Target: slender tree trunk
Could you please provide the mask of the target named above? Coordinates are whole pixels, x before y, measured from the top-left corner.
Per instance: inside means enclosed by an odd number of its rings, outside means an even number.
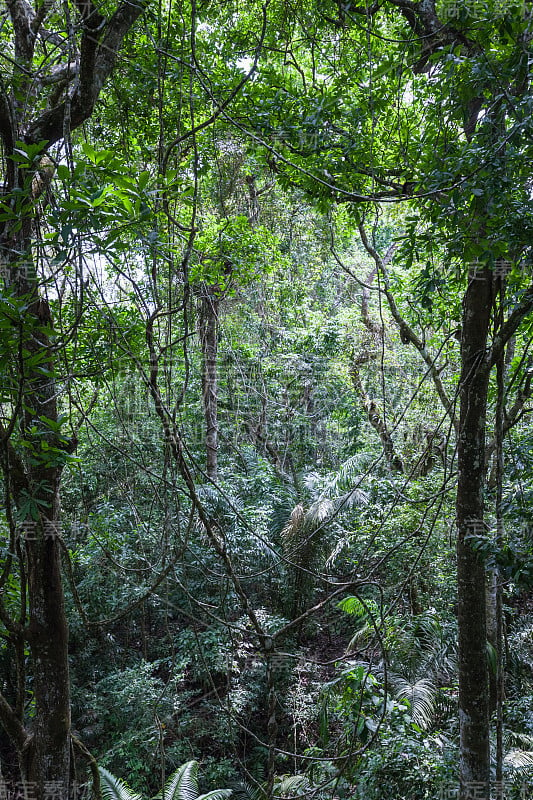
[[[493,570],[495,586],[495,646],[496,658],[495,671],[496,747],[496,800],[503,800],[504,789],[504,716],[505,672],[503,601],[503,592],[500,572],[497,567]],[[496,417],[495,424],[496,462],[496,528],[495,545],[500,550],[504,545],[504,510],[503,506],[504,454],[505,386],[505,376],[508,353],[502,351],[496,363],[497,389]],[[505,281],[501,280],[500,285],[498,312],[498,330],[503,326],[504,320]],[[508,348],[512,353],[513,347]]]
[[[28,584],[30,599],[30,621],[28,638],[33,665],[33,687],[35,703],[35,720],[31,755],[27,772],[27,780],[36,784],[39,797],[44,797],[46,786],[55,783],[60,797],[68,797],[70,770],[70,688],[68,658],[68,630],[65,612],[61,572],[60,546],[57,537],[52,535],[52,528],[57,528],[57,520],[44,520],[44,530],[38,531],[36,541],[28,545]]]
[[[458,533],[457,548],[459,659],[460,767],[460,800],[466,800],[475,790],[480,800],[490,800],[489,688],[486,645],[487,641],[485,580],[485,564],[473,546],[472,536],[484,535],[484,513],[483,492],[485,473],[485,430],[490,362],[487,356],[487,348],[492,302],[492,275],[486,267],[482,275],[477,274],[475,280],[471,280],[463,301],[461,349],[460,412],[458,447],[458,481],[456,507]]]
[[[486,582],[486,609],[487,641],[491,648],[493,653],[497,654],[499,649],[498,620],[498,600],[499,590],[498,586],[499,576],[497,568],[493,568],[488,571]],[[489,715],[492,715],[497,706],[497,677],[495,669],[489,663]]]
[[[401,459],[395,451],[394,443],[386,422],[381,414],[377,404],[369,397],[365,390],[356,365],[352,364],[350,369],[350,373],[354,387],[360,397],[370,423],[379,436],[381,441],[386,462],[390,472],[403,473],[404,469]]]
[[[203,292],[200,302],[200,336],[202,352],[202,389],[204,416],[206,429],[206,471],[209,478],[216,480],[218,471],[218,385],[217,364],[218,342],[218,316],[220,301],[216,293],[216,287],[204,285]]]
[[[12,618],[0,591],[0,615],[16,652],[18,697],[12,707],[0,690],[0,721],[18,752],[22,779],[29,782],[27,794],[40,800],[53,794],[58,800],[68,797],[70,777],[70,693],[68,659],[68,635],[61,571],[60,509],[59,496],[61,473],[74,444],[62,435],[58,421],[57,390],[54,374],[57,343],[51,341],[52,320],[46,294],[42,291],[33,259],[33,243],[44,197],[55,170],[46,152],[91,116],[104,84],[113,71],[124,38],[143,10],[143,0],[123,0],[106,19],[89,0],[74,0],[78,18],[72,29],[53,3],[24,0],[6,0],[11,26],[4,44],[11,55],[0,84],[1,198],[4,212],[0,227],[0,274],[17,311],[6,312],[11,328],[3,328],[12,359],[5,371],[13,418],[0,420],[0,455],[6,495],[5,512],[10,528],[10,553],[15,552],[19,563],[20,607]],[[37,101],[35,110],[33,99],[43,68],[43,55],[63,77],[50,85],[47,102]],[[27,700],[25,646],[30,650],[28,673],[32,675],[34,713],[26,724],[23,710]],[[49,44],[56,35],[64,43],[50,61]],[[20,161],[20,141],[30,147],[27,161]],[[9,578],[9,555],[8,566],[1,571],[4,583]],[[73,37],[66,48],[65,30]]]
[[[49,337],[52,321],[48,302],[39,295],[36,274],[33,264],[30,235],[32,224],[29,218],[14,226],[14,233],[8,230],[2,242],[3,269],[18,300],[26,307],[19,331],[18,351],[24,355],[15,360],[18,395],[23,399],[18,417],[23,448],[6,438],[3,443],[7,450],[4,463],[9,467],[5,478],[8,482],[26,574],[29,611],[26,639],[31,657],[35,714],[27,745],[20,754],[21,776],[35,787],[38,797],[45,797],[45,787],[54,785],[58,797],[68,797],[70,769],[70,690],[68,656],[68,632],[61,572],[60,516],[59,488],[62,469],[73,443],[59,433],[56,387],[52,349]],[[22,586],[21,605],[26,603],[26,589]],[[26,614],[22,607],[21,618]]]

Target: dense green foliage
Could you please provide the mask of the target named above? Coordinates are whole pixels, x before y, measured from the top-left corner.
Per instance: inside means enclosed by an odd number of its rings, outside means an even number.
[[[6,176],[14,163],[26,181],[2,195],[0,221],[13,237],[30,217],[32,264],[1,262],[0,343],[3,504],[0,513],[0,676],[2,697],[28,731],[39,717],[32,677],[37,662],[25,639],[29,610],[27,542],[52,505],[50,487],[29,482],[17,495],[15,465],[61,473],[60,546],[68,622],[72,720],[79,780],[88,787],[98,762],[103,797],[135,799],[143,796],[195,800],[231,796],[235,798],[311,797],[347,800],[432,800],[454,790],[460,776],[457,552],[465,538],[456,525],[465,363],[465,308],[478,280],[491,283],[488,347],[475,358],[493,358],[488,371],[482,519],[471,519],[465,542],[483,566],[487,597],[486,639],[494,781],[510,800],[528,796],[533,766],[533,632],[531,264],[531,10],[528,5],[421,3],[399,0],[358,7],[349,2],[223,2],[147,5],[126,39],[93,114],[51,145],[27,137],[2,154]],[[54,78],[69,41],[74,54],[77,33],[55,4],[46,11],[60,56],[40,41],[33,89],[23,85],[11,16],[0,29],[7,64],[0,91],[18,109],[23,91],[33,98],[32,120],[71,90]],[[0,757],[3,778],[17,783],[20,751],[1,708]],[[39,380],[53,386],[58,405],[56,418],[27,407]],[[12,270],[31,271],[30,289],[22,292]],[[36,298],[51,311],[49,321],[35,313]],[[197,759],[206,782],[198,798]],[[15,251],[3,232],[2,251]]]

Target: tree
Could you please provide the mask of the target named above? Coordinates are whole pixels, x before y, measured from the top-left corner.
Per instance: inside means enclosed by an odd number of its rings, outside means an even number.
[[[255,86],[265,112],[256,126],[242,116],[236,120],[261,140],[282,185],[302,187],[325,208],[331,203],[346,203],[361,224],[370,203],[407,202],[412,216],[396,257],[414,272],[420,320],[425,308],[436,310],[442,285],[446,281],[462,294],[460,319],[454,320],[460,343],[461,367],[457,385],[459,413],[456,419],[453,400],[447,395],[434,357],[427,352],[424,322],[409,325],[389,284],[383,290],[403,341],[417,348],[456,431],[458,480],[456,500],[457,533],[461,766],[461,798],[466,798],[472,786],[482,784],[485,797],[490,795],[488,673],[486,656],[485,565],[473,542],[473,531],[484,532],[487,430],[490,379],[495,365],[533,307],[533,290],[524,266],[530,262],[529,117],[525,113],[530,75],[528,63],[530,10],[498,6],[493,15],[481,16],[475,7],[443,4],[394,0],[378,5],[319,8],[311,25],[302,11],[289,19],[280,34],[292,59],[272,65],[268,80]],[[439,276],[437,264],[442,258],[446,272]],[[382,260],[381,275],[388,280]]]
[[[198,761],[189,761],[181,766],[168,778],[162,791],[161,800],[224,800],[232,795],[230,789],[213,790],[201,795],[198,794],[198,783],[197,779],[198,767]],[[106,800],[140,800],[141,795],[132,792],[122,780],[114,777],[109,771],[99,767],[102,794]]]
[[[352,275],[387,302],[389,316],[374,324],[363,294],[362,323],[383,348],[386,321],[394,320],[401,342],[412,347],[443,406],[458,469],[456,497],[463,797],[475,781],[489,796],[489,731],[484,562],[479,540],[486,536],[486,469],[492,455],[493,372],[500,375],[513,337],[523,356],[506,385],[507,409],[501,408],[501,427],[509,431],[531,393],[521,332],[533,304],[529,275],[531,229],[528,19],[511,8],[501,12],[502,26],[471,11],[459,20],[442,4],[396,0],[364,7],[334,2],[256,5],[194,4],[150,21],[97,121],[93,112],[124,38],[143,9],[126,1],[108,18],[85,0],[76,3],[76,25],[64,10],[12,0],[4,36],[12,69],[0,95],[0,125],[6,181],[0,211],[0,240],[5,291],[2,299],[3,449],[7,524],[11,531],[0,580],[19,593],[19,607],[7,591],[0,615],[18,670],[15,690],[0,699],[0,718],[19,752],[22,774],[40,787],[59,780],[68,791],[69,753],[68,637],[61,576],[60,491],[62,473],[76,447],[76,425],[67,434],[58,399],[63,382],[88,371],[117,373],[120,359],[129,362],[161,425],[164,454],[153,475],[146,461],[163,536],[176,535],[184,575],[195,560],[205,558],[219,580],[214,613],[185,585],[178,589],[199,614],[216,613],[230,632],[238,625],[265,659],[268,697],[268,795],[273,792],[278,721],[274,661],[279,643],[353,584],[365,583],[353,566],[340,579],[328,562],[319,575],[315,550],[332,513],[343,510],[354,493],[348,486],[335,506],[326,491],[317,513],[299,511],[285,530],[300,546],[286,552],[265,534],[268,500],[260,511],[262,540],[229,495],[221,501],[215,484],[246,483],[218,435],[219,420],[236,419],[229,384],[218,371],[221,302],[228,307],[270,268],[285,269],[282,247],[291,255],[294,215],[279,215],[277,236],[257,226],[261,179],[298,204],[303,192],[317,203],[335,237],[334,207],[344,205],[347,239],[356,228],[374,265]],[[321,434],[308,446],[293,420],[323,420],[316,410],[318,363],[338,347],[340,322],[333,318],[342,281],[312,295],[313,265],[308,258],[300,275],[264,280],[255,318],[258,343],[252,355],[266,388],[252,399],[243,425],[274,466],[292,495]],[[273,622],[263,616],[265,585],[254,595],[262,574],[234,534],[243,530],[281,569],[295,570],[294,620]],[[347,358],[334,386],[346,393],[350,375],[387,460],[391,482],[409,474],[389,423]],[[226,192],[211,166],[236,137],[239,163]],[[207,433],[206,472],[186,430],[197,423],[201,393]],[[69,134],[84,123],[88,138],[105,129],[110,148],[100,153],[87,141],[78,151]],[[29,645],[36,721],[25,718],[25,645]],[[201,297],[199,350],[189,350],[195,289]],[[396,211],[394,232],[381,227],[383,203],[405,203],[409,212]],[[262,306],[285,292],[274,332]],[[113,289],[90,278],[104,262],[115,276]],[[91,263],[88,240],[100,223],[109,230],[98,238]],[[272,476],[240,452],[241,469]],[[152,586],[143,587],[142,603],[169,573],[167,563]],[[53,163],[67,190],[58,204]],[[146,80],[138,94],[136,70],[142,59]],[[55,229],[44,238],[39,228],[47,214]],[[234,199],[232,185],[240,180],[245,202]],[[111,149],[124,142],[127,164]],[[87,293],[96,322],[87,322]],[[272,341],[290,338],[290,352]],[[341,405],[328,386],[330,408]],[[247,158],[254,169],[239,176]],[[90,402],[78,404],[82,420]],[[202,391],[192,380],[202,372]],[[238,390],[247,394],[246,374]]]
[[[4,55],[11,70],[4,73],[0,87],[0,128],[4,179],[1,198],[0,261],[3,285],[1,315],[3,337],[2,360],[4,391],[2,401],[1,454],[5,499],[4,515],[9,527],[9,552],[3,564],[2,584],[17,578],[21,600],[18,609],[7,608],[3,598],[0,604],[1,618],[16,661],[17,687],[12,703],[0,696],[0,719],[18,753],[22,779],[36,785],[39,796],[44,796],[45,785],[57,784],[64,798],[69,794],[71,744],[68,653],[68,636],[61,571],[60,486],[62,472],[76,446],[75,432],[64,433],[64,419],[59,412],[58,364],[63,344],[54,331],[53,310],[58,306],[53,281],[54,267],[47,263],[47,249],[39,239],[40,219],[47,203],[54,202],[51,187],[56,158],[60,158],[63,146],[68,160],[71,132],[90,118],[107,78],[112,74],[122,42],[143,10],[142,3],[122,2],[110,16],[102,15],[90,1],[76,3],[76,24],[65,5],[60,13],[53,4],[10,0],[7,4],[12,34],[2,32]],[[34,715],[30,723],[24,717],[27,687],[25,647],[30,651]],[[62,266],[66,273],[75,269],[68,254]]]

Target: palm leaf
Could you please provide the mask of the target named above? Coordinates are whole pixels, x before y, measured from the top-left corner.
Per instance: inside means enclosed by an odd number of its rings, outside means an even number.
[[[305,514],[304,521],[306,528],[310,530],[321,525],[324,522],[332,515],[335,510],[335,506],[332,500],[322,495],[318,500],[313,503]]]
[[[356,455],[351,457],[339,467],[339,469],[331,476],[326,489],[331,494],[337,494],[352,491],[355,483],[359,484],[361,482],[360,471],[361,467],[360,460],[360,456]],[[367,499],[366,493],[362,492],[360,493]]]
[[[282,530],[280,535],[283,547],[288,557],[291,557],[298,549],[302,531],[304,527],[305,512],[302,504],[297,504],[292,511],[289,519]]]
[[[197,800],[224,800],[232,795],[232,789],[220,789],[218,790],[213,790],[209,792],[198,797]]]
[[[109,771],[102,767],[98,767],[100,778],[101,793],[104,800],[142,800],[141,795],[132,791],[126,783],[113,775]]]
[[[282,776],[276,781],[275,788],[275,794],[280,796],[291,795],[300,795],[309,789],[309,781],[307,777],[303,775],[295,775],[291,776]]]
[[[391,682],[394,686],[396,690],[396,696],[401,700],[406,699],[409,703],[413,722],[422,728],[427,728],[430,724],[433,716],[435,703],[436,689],[434,683],[428,679],[422,678],[414,682],[410,682],[399,676],[391,676]]]
[[[197,780],[198,766],[198,761],[191,760],[180,767],[170,776],[165,785],[163,796],[162,800],[197,800],[198,794],[198,784]]]
[[[531,769],[533,766],[533,751],[527,751],[516,749],[507,753],[504,759],[504,763],[509,766],[516,769]]]
[[[264,794],[260,785],[253,786],[245,780],[234,785],[232,789],[232,794],[233,800],[262,800]]]
[[[362,490],[354,487],[343,494],[336,499],[336,504],[339,508],[347,510],[352,508],[355,506],[368,505],[369,501],[368,494]]]
[[[519,732],[510,730],[506,730],[506,737],[509,743],[516,744],[521,751],[527,749],[529,750],[533,749],[533,736]]]

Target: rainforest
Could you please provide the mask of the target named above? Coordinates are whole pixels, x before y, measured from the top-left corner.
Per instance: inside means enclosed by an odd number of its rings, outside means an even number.
[[[533,9],[530,0],[163,0],[2,0],[0,18],[0,789],[4,800],[142,800],[529,800],[533,795]]]

